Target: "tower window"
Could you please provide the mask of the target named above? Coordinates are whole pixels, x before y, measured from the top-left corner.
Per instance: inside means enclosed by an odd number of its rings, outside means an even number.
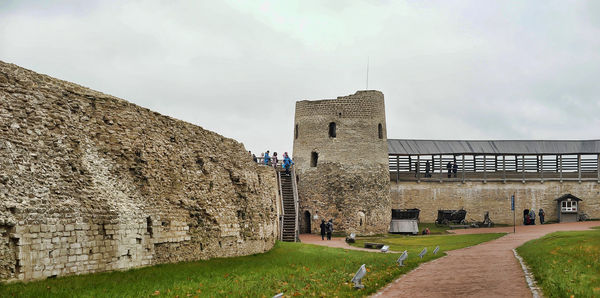
[[[315,167],[317,166],[318,158],[318,153],[313,151],[311,154],[311,161],[310,165],[311,167]]]
[[[329,137],[334,138],[336,137],[336,126],[335,122],[331,122],[330,124],[329,122]]]
[[[382,125],[380,122],[378,125],[378,135],[379,139],[383,139],[383,132]]]
[[[298,124],[296,124],[295,127],[294,133],[295,135],[295,139],[299,138],[298,137]]]

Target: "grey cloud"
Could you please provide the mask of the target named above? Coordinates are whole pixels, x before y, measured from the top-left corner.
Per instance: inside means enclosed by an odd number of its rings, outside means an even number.
[[[600,74],[599,5],[592,1],[405,1],[343,1],[323,3],[319,1],[288,2],[152,1],[10,1],[0,4],[0,59],[118,96],[165,114],[194,123],[242,142],[252,151],[291,151],[295,100],[330,98],[350,94],[365,87],[367,57],[370,61],[369,88],[384,91],[389,138],[470,139],[541,139],[600,138],[600,107],[598,78]]]

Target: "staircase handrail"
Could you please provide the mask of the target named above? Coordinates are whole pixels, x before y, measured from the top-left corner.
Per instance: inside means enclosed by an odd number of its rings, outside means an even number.
[[[283,233],[284,217],[285,213],[284,202],[282,187],[281,171],[276,170],[277,174],[278,184],[279,188],[280,208],[281,214],[279,217],[279,229],[280,231],[279,236],[279,240],[282,241],[283,239]]]
[[[293,192],[295,213],[295,238],[297,242],[299,238],[298,215],[299,211],[298,212],[299,206],[299,202],[297,189],[296,180],[295,168],[294,166],[290,166],[291,170],[291,176]]]

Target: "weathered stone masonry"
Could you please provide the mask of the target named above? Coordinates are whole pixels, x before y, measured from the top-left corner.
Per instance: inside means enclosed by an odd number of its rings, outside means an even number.
[[[384,233],[388,231],[391,215],[391,209],[389,193],[389,182],[388,159],[384,99],[383,93],[376,91],[360,91],[355,94],[330,100],[300,101],[296,103],[294,141],[294,159],[299,180],[298,185],[301,232],[318,232],[321,220],[333,218],[336,231],[341,232],[365,234]]]
[[[12,65],[0,62],[0,280],[29,280],[47,277],[122,269],[162,263],[252,254],[270,250],[277,238],[279,208],[276,177],[272,169],[258,166],[252,162],[242,144],[196,126],[164,116],[114,97]]]
[[[563,194],[570,193],[583,199],[579,206],[579,210],[586,213],[592,218],[600,218],[600,188],[598,182],[568,182],[548,181],[543,183],[535,182],[522,183],[518,182],[489,182],[485,183],[479,182],[468,182],[464,183],[409,182],[391,183],[391,193],[392,207],[400,209],[407,208],[420,208],[420,219],[423,223],[436,221],[438,209],[457,209],[464,208],[467,212],[467,220],[473,219],[482,222],[485,211],[489,211],[491,219],[496,223],[513,224],[513,213],[510,209],[510,196],[514,194],[516,198],[516,225],[522,224],[522,210],[533,208],[537,212],[541,207],[546,212],[546,220],[558,220],[557,207],[555,199]]]

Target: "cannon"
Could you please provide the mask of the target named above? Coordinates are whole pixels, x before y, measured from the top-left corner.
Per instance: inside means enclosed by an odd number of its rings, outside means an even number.
[[[466,224],[465,218],[466,216],[467,211],[463,209],[459,209],[461,210],[438,210],[438,216],[435,222],[436,224],[441,225],[449,225],[450,223],[455,224],[459,224],[463,225]]]

